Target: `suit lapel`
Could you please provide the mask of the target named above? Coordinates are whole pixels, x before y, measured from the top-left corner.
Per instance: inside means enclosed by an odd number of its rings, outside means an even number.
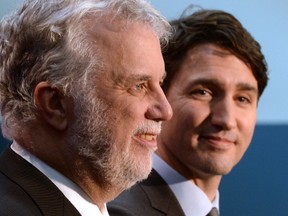
[[[79,212],[75,208],[67,199],[59,189],[44,175],[36,168],[14,152],[8,147],[0,158],[0,170],[9,178],[16,183],[28,193],[31,198],[43,213],[45,215],[61,216],[65,215],[74,216],[80,216]]]
[[[167,215],[176,216],[174,215],[181,216],[185,216],[185,215],[178,201],[173,193],[167,184],[155,170],[153,169],[147,180],[143,181],[140,185],[143,189],[149,198],[151,203],[152,207],[161,211]]]

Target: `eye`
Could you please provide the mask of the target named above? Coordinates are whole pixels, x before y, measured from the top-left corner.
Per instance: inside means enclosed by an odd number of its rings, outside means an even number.
[[[257,94],[254,94],[254,92],[250,93],[249,92],[247,93],[242,93],[238,95],[235,95],[235,100],[238,105],[242,107],[257,106]]]
[[[212,99],[212,91],[206,88],[197,88],[190,91],[189,96],[190,97],[196,100],[208,100]]]
[[[202,96],[211,95],[212,94],[209,90],[201,88],[197,89],[195,89],[190,92],[190,95],[195,95]]]
[[[250,99],[246,97],[242,96],[240,96],[236,99],[241,103],[250,103]]]
[[[138,91],[139,92],[146,88],[146,87],[145,83],[139,83],[137,84],[133,87],[135,91]]]
[[[129,93],[133,95],[145,94],[147,90],[147,83],[145,82],[142,82],[135,84],[130,88],[128,90]]]
[[[198,90],[194,93],[201,95],[207,95],[208,93],[209,92],[204,89],[200,89]]]

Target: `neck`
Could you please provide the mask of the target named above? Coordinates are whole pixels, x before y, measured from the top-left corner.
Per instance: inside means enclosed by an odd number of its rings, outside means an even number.
[[[203,191],[212,202],[215,198],[222,176],[223,175],[217,175],[210,173],[203,172],[192,168],[188,166],[184,163],[181,161],[174,158],[174,160],[170,153],[170,156],[167,155],[167,151],[163,151],[163,150],[160,145],[156,153],[160,157],[174,169],[178,171],[183,176],[191,181]]]
[[[110,184],[104,185],[98,182],[93,178],[93,174],[91,177],[88,173],[85,174],[82,169],[82,171],[79,175],[75,177],[75,176],[72,177],[75,181],[90,198],[94,204],[96,204],[102,213],[104,211],[106,203],[112,200],[122,192],[123,190],[120,189]]]
[[[191,181],[201,189],[207,196],[210,200],[212,203],[214,200],[219,187],[222,176],[218,175],[216,176],[211,176],[204,179],[202,178],[192,178]]]

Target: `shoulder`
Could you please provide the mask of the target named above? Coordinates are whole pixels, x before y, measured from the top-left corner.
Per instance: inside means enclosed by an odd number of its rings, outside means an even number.
[[[30,215],[36,216],[45,214],[46,215],[68,215],[70,216],[75,215],[80,215],[59,189],[55,186],[49,178],[48,178],[36,168],[10,149],[6,149],[0,157],[0,216],[23,215]]]
[[[131,188],[127,190],[122,193],[114,200],[107,205],[110,216],[123,216],[121,215],[130,216],[144,216],[151,215],[155,216],[159,215],[165,215],[161,210],[161,206],[166,205],[165,200],[170,196],[166,196],[167,193],[170,193],[169,187],[155,171],[152,171],[151,175],[145,180],[135,185]],[[163,193],[163,187],[167,189],[167,191]]]
[[[34,215],[32,216],[42,215],[40,210],[28,194],[16,183],[12,181],[0,172],[0,214],[1,216],[20,215]]]
[[[108,207],[109,214],[112,216],[119,216],[123,215],[128,216],[132,215],[136,216],[140,216],[142,212],[138,212],[140,208],[141,210],[145,207],[146,209],[150,206],[149,201],[149,199],[143,190],[143,188],[138,184],[136,184],[136,185],[120,194],[116,199],[108,203],[107,207]]]
[[[32,216],[42,215],[41,211],[29,193],[21,184],[21,179],[18,174],[21,174],[30,178],[31,172],[23,167],[19,168],[18,164],[20,163],[26,165],[26,162],[12,151],[12,150],[7,148],[0,156],[0,216],[17,215],[34,215]],[[30,181],[31,185],[34,183]]]

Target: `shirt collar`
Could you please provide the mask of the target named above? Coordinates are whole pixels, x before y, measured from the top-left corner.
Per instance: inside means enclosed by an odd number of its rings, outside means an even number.
[[[73,182],[57,171],[45,163],[18,144],[14,141],[12,145],[11,144],[11,149],[23,158],[30,163],[40,171],[53,182],[64,195],[73,205],[79,212],[83,216],[109,216],[106,206],[102,214],[100,210],[92,201],[82,189]]]
[[[190,181],[188,180],[171,167],[164,161],[160,157],[153,153],[153,167],[169,186],[175,195],[185,214],[191,216],[203,216],[207,215],[210,211],[212,207],[216,207],[219,212],[219,191],[217,191],[215,199],[212,203],[204,192],[198,187]]]

